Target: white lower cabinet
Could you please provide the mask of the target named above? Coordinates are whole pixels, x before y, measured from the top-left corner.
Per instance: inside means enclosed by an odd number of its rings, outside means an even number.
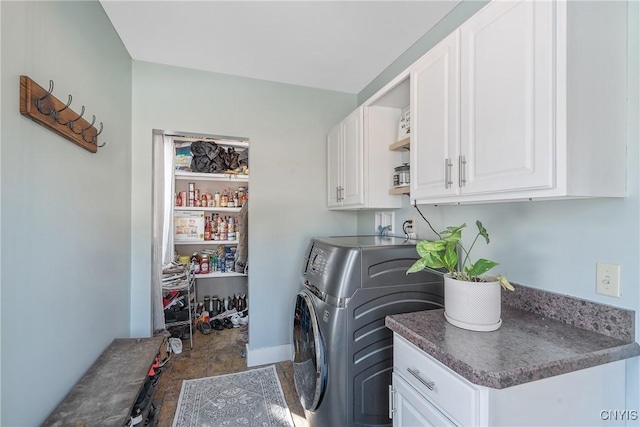
[[[393,400],[390,405],[392,412],[390,415],[393,420],[393,427],[428,427],[435,426],[456,425],[428,400],[421,395],[400,376],[395,373],[393,375],[393,387],[390,395]]]
[[[393,384],[390,390],[390,414],[394,427],[443,426],[604,426],[625,425],[623,418],[613,419],[605,411],[625,410],[625,360],[618,361],[501,389],[495,389],[473,384],[394,332],[394,350]],[[501,354],[496,354],[496,361],[500,358]]]

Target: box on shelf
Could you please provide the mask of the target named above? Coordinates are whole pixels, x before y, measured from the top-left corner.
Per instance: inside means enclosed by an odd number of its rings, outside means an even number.
[[[405,107],[402,112],[399,122],[398,131],[398,140],[401,140],[406,137],[410,136],[410,128],[411,116],[409,107]]]
[[[204,212],[192,211],[174,211],[174,241],[178,242],[191,241],[204,241]]]
[[[191,149],[191,142],[181,142],[183,143],[175,142],[175,169],[178,170],[190,171],[191,169],[192,156]]]

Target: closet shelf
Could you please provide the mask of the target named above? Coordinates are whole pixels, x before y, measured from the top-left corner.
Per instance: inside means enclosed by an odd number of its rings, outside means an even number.
[[[196,279],[213,278],[218,278],[239,277],[246,277],[247,275],[248,274],[233,272],[222,272],[216,271],[216,272],[205,274],[196,274],[195,277]]]
[[[178,170],[176,170],[174,174],[176,180],[193,180],[216,181],[225,181],[248,182],[249,180],[249,175],[245,175],[229,173],[222,174],[214,173],[202,173]]]
[[[241,208],[239,207],[194,207],[174,206],[174,211],[202,211],[207,212],[236,213],[240,212]]]
[[[203,241],[178,241],[173,243],[176,245],[236,245],[240,242],[237,240],[215,240],[207,241],[201,240]]]

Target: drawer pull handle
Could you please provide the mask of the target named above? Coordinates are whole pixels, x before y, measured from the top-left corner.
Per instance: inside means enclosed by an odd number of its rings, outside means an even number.
[[[420,371],[418,370],[414,370],[410,368],[407,368],[408,372],[412,375],[417,379],[430,390],[434,390],[435,383],[431,381],[427,381],[420,376]]]
[[[394,402],[394,398],[396,391],[393,387],[393,385],[389,385],[389,419],[393,419],[393,415],[395,414],[396,410]]]
[[[445,158],[445,189],[449,189],[453,183],[453,181],[451,181],[451,172],[453,164],[451,163],[449,158]]]

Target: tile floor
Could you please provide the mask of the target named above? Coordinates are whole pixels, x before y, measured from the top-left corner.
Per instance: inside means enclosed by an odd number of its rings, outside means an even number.
[[[240,328],[227,329],[220,331],[213,330],[210,335],[205,335],[198,331],[194,331],[194,342],[193,349],[189,349],[189,340],[183,340],[183,352],[178,355],[174,354],[164,367],[154,399],[161,402],[161,407],[158,417],[158,427],[170,427],[172,424],[183,380],[207,377],[238,372],[258,367],[247,368],[246,359],[241,356],[241,351],[245,349],[246,328]],[[293,377],[293,366],[291,361],[276,363],[279,379],[296,427],[308,427],[303,410],[296,394]]]

